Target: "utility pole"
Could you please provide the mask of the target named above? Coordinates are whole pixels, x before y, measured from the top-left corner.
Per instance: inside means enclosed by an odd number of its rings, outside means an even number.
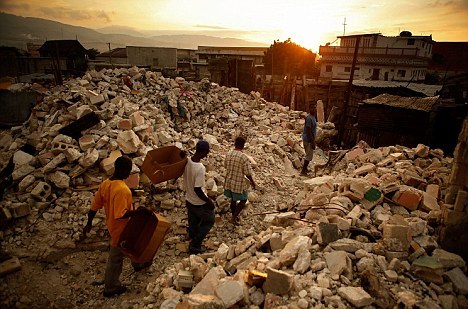
[[[111,52],[111,43],[109,43],[111,42],[107,43],[109,52],[109,61],[113,69],[112,59]]]
[[[356,39],[355,44],[355,48],[354,52],[352,65],[350,73],[350,76],[346,93],[344,105],[340,121],[340,128],[341,126],[339,133],[338,145],[341,146],[347,122],[347,113],[349,102],[350,102],[352,86],[354,77],[354,73],[357,61],[358,52],[360,43],[361,36],[359,35],[355,36]]]
[[[344,17],[344,23],[343,24],[344,28],[343,32],[343,36],[345,36],[346,30],[346,24],[347,26],[346,21],[346,17]]]

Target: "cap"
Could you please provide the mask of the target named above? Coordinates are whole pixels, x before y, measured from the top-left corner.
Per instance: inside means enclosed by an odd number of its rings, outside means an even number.
[[[210,150],[210,146],[208,142],[204,140],[199,140],[196,145],[196,150],[199,151],[208,151]]]

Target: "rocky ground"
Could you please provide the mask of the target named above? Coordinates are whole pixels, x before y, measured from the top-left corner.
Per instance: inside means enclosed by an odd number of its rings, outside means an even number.
[[[153,72],[132,68],[88,72],[83,78],[70,80],[60,87],[45,89],[32,85],[14,85],[12,91],[33,90],[44,95],[25,124],[0,133],[2,168],[13,157],[14,169],[1,205],[2,228],[0,234],[2,249],[19,260],[20,269],[0,278],[1,307],[36,308],[73,308],[77,307],[154,308],[180,308],[324,308],[370,307],[447,308],[466,307],[467,282],[465,261],[460,257],[440,249],[436,241],[436,231],[442,215],[441,207],[450,174],[452,159],[439,150],[420,145],[414,149],[398,146],[371,149],[364,142],[351,149],[329,154],[318,149],[314,157],[314,166],[324,165],[330,156],[329,164],[305,177],[298,176],[303,151],[300,136],[304,114],[264,100],[256,93],[243,94],[232,88],[220,87],[205,80],[199,83],[167,79]],[[121,278],[130,289],[125,295],[108,299],[102,296],[104,268],[107,259],[108,237],[102,213],[98,213],[88,239],[80,238],[88,208],[98,184],[112,173],[112,163],[117,153],[129,155],[134,162],[133,175],[128,183],[144,192],[133,202],[151,208],[173,222],[171,229],[149,269],[134,273],[127,258]],[[153,185],[141,169],[147,151],[157,147],[175,145],[191,153],[198,138],[208,139],[213,149],[206,161],[208,194],[217,200],[217,222],[205,241],[210,253],[198,256],[188,256],[186,237],[186,216],[182,179]],[[232,147],[234,138],[241,134],[247,137],[246,153],[251,157],[258,189],[251,194],[238,227],[229,223],[228,202],[223,196],[224,156]],[[318,142],[323,148],[336,132],[331,123],[319,123]],[[183,269],[193,275],[193,291],[180,287]],[[132,76],[132,90],[123,84],[121,78],[124,73]],[[78,121],[97,114],[96,123]],[[25,144],[35,147],[32,152]]]

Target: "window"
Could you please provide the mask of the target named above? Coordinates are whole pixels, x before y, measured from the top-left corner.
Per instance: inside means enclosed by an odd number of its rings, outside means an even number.
[[[344,72],[348,73],[351,72],[351,67],[345,67],[344,70]]]
[[[398,70],[397,75],[397,77],[405,77],[406,75],[406,70]]]
[[[332,65],[327,65],[325,71],[328,72],[332,72]]]
[[[409,39],[408,38],[407,45],[414,45],[415,43],[415,39]]]

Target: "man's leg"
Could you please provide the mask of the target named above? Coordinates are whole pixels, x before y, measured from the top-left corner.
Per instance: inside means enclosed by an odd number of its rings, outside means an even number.
[[[117,291],[121,288],[121,284],[119,278],[122,271],[123,261],[123,254],[118,248],[111,246],[110,248],[105,274],[105,282],[104,293],[113,293]]]
[[[311,162],[312,160],[313,153],[312,144],[308,142],[303,142],[304,145],[305,155],[303,166],[301,173],[302,176],[307,175],[307,168],[309,164],[310,160]]]
[[[185,202],[187,203],[188,221],[188,231],[189,237],[192,241],[193,240],[199,232],[199,228],[200,222],[199,216],[197,214],[197,208],[202,207],[200,206],[195,206],[189,203],[190,202]]]
[[[239,215],[244,208],[246,204],[247,200],[241,200],[238,204],[232,218],[232,223],[235,224],[237,220]]]
[[[203,241],[210,230],[214,224],[215,220],[215,215],[213,209],[208,209],[207,205],[203,205],[197,210],[197,214],[200,219],[198,232],[192,240],[190,247],[194,249],[201,249]]]
[[[304,160],[303,167],[301,173],[301,175],[307,175],[307,169],[310,161],[306,160]]]
[[[230,207],[231,213],[233,216],[236,210],[237,202],[232,199],[231,200]]]

